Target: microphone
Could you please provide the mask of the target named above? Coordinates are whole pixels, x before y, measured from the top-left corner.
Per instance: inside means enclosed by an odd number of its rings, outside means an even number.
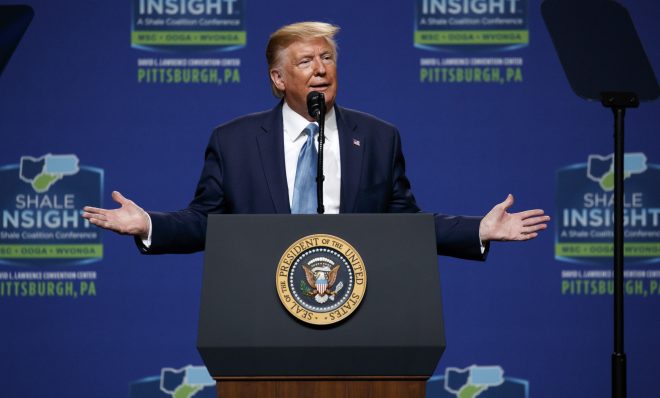
[[[326,111],[325,98],[323,93],[315,91],[311,91],[307,96],[307,106],[309,115],[313,117],[317,122],[321,122],[321,118],[324,118]]]

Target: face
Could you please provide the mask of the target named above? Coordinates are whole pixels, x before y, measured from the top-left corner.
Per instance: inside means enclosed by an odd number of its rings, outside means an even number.
[[[294,42],[282,51],[279,65],[270,71],[271,78],[278,89],[284,93],[285,102],[296,112],[309,120],[313,120],[308,114],[306,100],[308,93],[312,91],[324,92],[327,109],[334,105],[337,89],[336,64],[336,57],[332,47],[324,38],[315,38],[307,40]]]

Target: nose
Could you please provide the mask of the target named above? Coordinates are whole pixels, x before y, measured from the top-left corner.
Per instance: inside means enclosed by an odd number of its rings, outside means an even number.
[[[314,60],[314,71],[315,75],[319,75],[320,76],[325,75],[326,72],[325,67],[323,60],[319,57],[315,57]]]

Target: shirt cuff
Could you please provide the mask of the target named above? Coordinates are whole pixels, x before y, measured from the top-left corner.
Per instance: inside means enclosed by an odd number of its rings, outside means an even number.
[[[149,226],[148,236],[147,239],[141,239],[141,241],[145,248],[149,249],[151,245],[152,233],[152,224],[150,216],[147,212],[147,215]],[[482,254],[484,249],[482,244]]]

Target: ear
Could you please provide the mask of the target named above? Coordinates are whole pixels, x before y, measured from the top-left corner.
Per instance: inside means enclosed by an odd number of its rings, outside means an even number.
[[[285,82],[283,74],[279,69],[271,69],[270,72],[270,76],[271,80],[277,89],[283,92],[285,91]]]

